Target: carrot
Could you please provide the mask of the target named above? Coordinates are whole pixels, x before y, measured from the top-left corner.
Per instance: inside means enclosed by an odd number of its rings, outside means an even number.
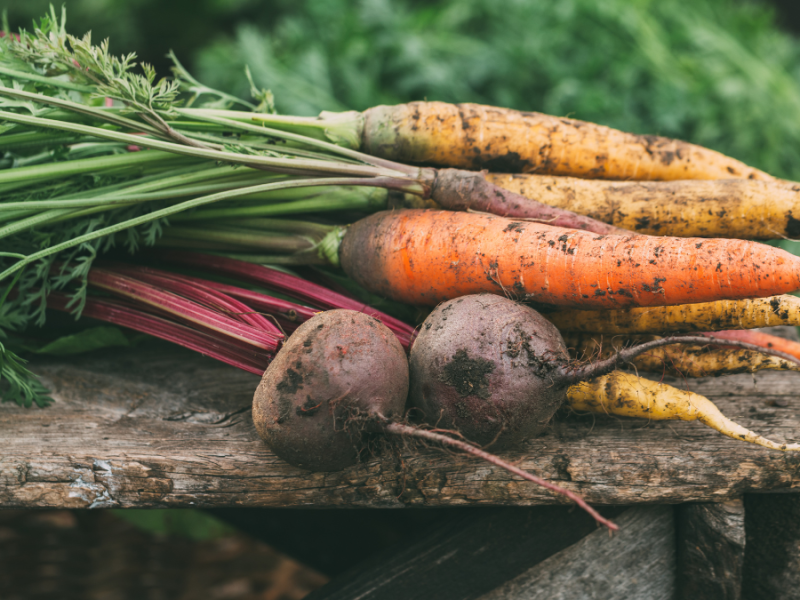
[[[762,370],[800,370],[797,365],[781,358],[746,349],[693,345],[676,345],[654,348],[630,360],[630,364],[639,372],[648,372],[695,378],[740,373],[751,373]],[[617,336],[605,340],[602,335],[571,333],[563,336],[572,358],[606,358],[624,347],[660,338],[659,336]],[[798,356],[781,347],[775,349]],[[716,332],[714,337],[723,337],[724,332]],[[756,340],[744,339],[740,340],[756,344]]]
[[[728,179],[711,181],[621,182],[602,181],[532,174],[501,174],[487,173],[486,179],[500,187],[551,206],[570,210],[625,229],[645,234],[687,237],[724,237],[746,239],[800,238],[800,185],[789,186],[784,183],[754,180]],[[528,217],[522,207],[509,206],[504,214],[510,217]]]
[[[694,238],[658,238],[646,236],[601,236],[534,223],[518,222],[491,215],[428,210],[407,210],[377,213],[350,226],[341,244],[339,256],[343,269],[361,285],[378,293],[409,304],[434,305],[445,299],[480,292],[514,295],[522,300],[585,308],[606,308],[679,304],[772,295],[800,289],[800,259],[782,250],[752,242],[737,240],[710,240]]]
[[[323,113],[317,119],[263,115],[249,115],[252,119],[275,127],[317,135],[380,157],[398,161],[478,170],[485,169],[501,172],[529,172],[590,178],[652,180],[743,178],[771,181],[771,176],[720,153],[689,143],[662,137],[627,133],[592,123],[542,114],[474,104],[449,104],[441,102],[414,102],[393,106],[376,106],[363,112]],[[227,113],[242,118],[243,113]]]
[[[718,331],[734,329],[750,329],[777,326],[800,326],[800,298],[788,294],[770,297],[752,299],[728,300],[662,307],[632,308],[622,310],[598,311],[561,310],[544,315],[563,332],[570,331],[612,334],[633,333],[675,333],[705,331]]]
[[[659,420],[697,420],[727,436],[777,450],[800,450],[800,444],[779,444],[760,436],[726,418],[713,403],[705,397],[618,371],[589,381],[574,384],[567,392],[569,406],[574,410]]]

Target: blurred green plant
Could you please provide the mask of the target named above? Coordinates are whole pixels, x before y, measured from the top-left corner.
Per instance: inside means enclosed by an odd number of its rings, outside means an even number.
[[[197,541],[210,540],[234,534],[237,530],[212,516],[202,511],[191,509],[111,509],[111,513],[144,531],[164,535],[181,537]]]

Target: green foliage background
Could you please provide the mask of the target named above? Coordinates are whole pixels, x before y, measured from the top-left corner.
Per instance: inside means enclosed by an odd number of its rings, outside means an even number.
[[[157,2],[153,0],[68,0],[69,29],[77,34],[92,28],[96,37],[111,36],[114,53],[134,50],[163,71],[167,68],[163,56],[172,47],[202,81],[247,97],[249,92],[243,65],[249,64],[257,84],[274,91],[280,112],[308,115],[323,110],[363,109],[372,105],[422,99],[481,102],[575,117],[631,131],[678,137],[715,148],[779,176],[800,179],[800,42],[779,28],[770,5],[752,0],[504,0],[440,0],[434,3],[411,0],[307,0],[303,1],[211,0]],[[18,0],[8,8],[12,27],[23,25],[44,12],[48,0]]]

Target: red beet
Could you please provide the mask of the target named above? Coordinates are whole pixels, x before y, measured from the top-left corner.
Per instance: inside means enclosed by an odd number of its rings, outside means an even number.
[[[411,378],[410,403],[422,410],[428,422],[437,422],[440,427],[458,430],[468,439],[482,445],[495,441],[500,447],[515,445],[535,435],[543,429],[564,401],[567,382],[563,376],[570,363],[567,348],[557,328],[532,308],[492,294],[481,294],[454,299],[439,305],[425,321],[412,347],[409,361]]]
[[[253,418],[259,434],[277,455],[291,464],[312,470],[329,471],[342,469],[356,462],[365,440],[365,433],[380,431],[375,418],[398,419],[403,415],[408,389],[408,368],[404,351],[396,337],[390,330],[373,317],[352,310],[331,310],[319,314],[300,326],[287,341],[265,372],[255,394],[253,404]]]
[[[618,528],[585,503],[579,496],[522,470],[462,440],[400,422],[408,389],[408,365],[400,344],[389,329],[373,318],[353,311],[334,310],[319,314],[300,326],[289,339],[266,371],[254,396],[253,417],[259,434],[277,455],[293,465],[313,470],[329,471],[342,469],[356,462],[368,436],[379,434],[416,438],[471,454],[569,498],[585,509],[599,522],[613,529]]]

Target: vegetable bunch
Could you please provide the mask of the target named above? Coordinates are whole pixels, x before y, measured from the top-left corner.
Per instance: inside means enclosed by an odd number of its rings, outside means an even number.
[[[497,342],[514,359],[525,350],[539,390],[548,373],[556,383],[546,410],[523,409],[528,418],[506,417],[486,403],[490,383],[472,377],[497,368],[429,337],[451,326],[440,305],[419,336],[439,352],[436,359],[424,356],[418,364],[435,367],[433,377],[490,408],[467,409],[466,399],[448,403],[444,391],[430,396],[420,388],[416,405],[467,431],[460,411],[482,417],[476,428],[483,444],[506,436],[517,442],[545,424],[564,401],[577,409],[652,417],[699,419],[724,433],[776,449],[797,449],[765,440],[729,422],[704,400],[611,373],[619,361],[638,360],[638,367],[689,374],[752,371],[760,368],[798,368],[798,345],[781,344],[750,329],[778,323],[800,325],[796,302],[785,294],[800,290],[800,257],[748,240],[792,235],[800,228],[793,214],[800,187],[703,147],[655,136],[639,136],[567,118],[469,104],[453,105],[426,101],[356,112],[322,113],[319,118],[275,115],[270,93],[252,86],[253,104],[203,86],[176,62],[174,78],[157,80],[147,64],[137,71],[134,56],[110,55],[108,44],[70,36],[53,10],[33,32],[0,38],[0,329],[20,330],[32,322],[44,323],[46,307],[94,317],[170,340],[254,373],[262,373],[284,343],[285,336],[319,310],[349,309],[377,317],[405,348],[419,347],[410,324],[371,307],[350,294],[331,291],[330,279],[340,267],[359,298],[428,308],[484,292],[536,304],[554,326],[535,316],[533,330],[551,330],[552,341],[536,350],[531,331]],[[0,377],[8,398],[29,403],[45,399],[19,358],[3,347]],[[278,407],[265,408],[265,431],[296,416],[312,417],[322,404],[291,397]],[[358,431],[403,429],[388,417],[357,405]],[[634,348],[618,338],[611,356],[598,333],[651,335]],[[285,373],[271,376],[277,390],[303,386]],[[593,365],[578,367],[571,361],[581,353],[602,355]],[[266,266],[300,269],[327,287]],[[560,332],[578,331],[595,337],[570,339],[572,360]],[[448,382],[448,365],[470,376]],[[671,332],[701,332],[690,338],[662,338]],[[694,345],[678,353],[670,345],[683,341]],[[755,360],[760,348],[771,360]],[[647,402],[622,401],[625,394]]]

